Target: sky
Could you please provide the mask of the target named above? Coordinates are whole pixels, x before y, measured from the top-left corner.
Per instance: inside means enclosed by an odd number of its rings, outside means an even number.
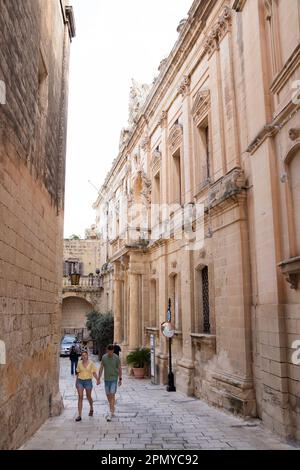
[[[95,211],[91,208],[97,197],[97,192],[104,181],[114,159],[118,154],[120,134],[122,128],[127,126],[129,95],[132,77],[138,82],[151,84],[157,75],[160,62],[169,55],[178,37],[177,27],[181,19],[186,18],[193,0],[72,0],[76,24],[76,35],[71,45],[67,155],[66,175],[65,218],[65,238],[69,238],[74,233],[84,238],[85,230],[95,223]]]

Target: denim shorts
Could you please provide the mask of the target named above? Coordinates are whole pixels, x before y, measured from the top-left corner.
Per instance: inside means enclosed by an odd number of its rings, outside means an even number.
[[[77,379],[76,385],[79,389],[92,390],[93,386],[92,380],[91,379],[87,380]]]
[[[107,395],[115,395],[117,391],[117,380],[112,380],[114,381],[105,381],[105,391]]]

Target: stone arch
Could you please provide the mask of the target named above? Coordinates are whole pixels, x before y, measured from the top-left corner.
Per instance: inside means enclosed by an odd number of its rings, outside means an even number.
[[[73,294],[74,295],[65,295],[63,299],[62,306],[62,329],[64,330],[82,329],[86,329],[86,317],[87,313],[91,312],[94,308],[93,303],[89,302],[84,298]]]
[[[297,209],[300,204],[300,139],[295,143],[294,143],[286,155],[284,160],[286,176],[286,202],[288,218],[288,228],[290,252],[290,257],[292,258],[300,255],[300,213]]]

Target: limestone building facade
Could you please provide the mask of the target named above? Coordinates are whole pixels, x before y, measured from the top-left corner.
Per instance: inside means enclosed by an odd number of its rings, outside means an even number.
[[[0,337],[2,356],[0,363],[0,449],[16,449],[34,433],[49,416],[60,412],[61,402],[58,386],[61,309],[61,299],[64,181],[68,85],[68,70],[70,43],[75,34],[75,23],[72,7],[64,0],[42,0],[10,1],[0,0],[0,225]]]
[[[167,342],[159,327],[165,321],[169,297],[172,302],[173,321],[176,331],[173,341],[173,359],[177,389],[243,415],[260,417],[266,426],[283,436],[300,439],[300,368],[296,349],[300,334],[300,123],[299,113],[300,45],[300,5],[298,0],[194,0],[186,19],[180,23],[178,40],[168,57],[161,62],[158,76],[150,89],[132,84],[129,127],[122,131],[119,153],[94,205],[106,260],[113,268],[112,302],[115,319],[115,340],[121,344],[124,352],[149,343],[149,336],[154,334],[156,343],[156,374],[158,383],[166,383],[168,367]],[[182,230],[181,209],[186,206],[204,208],[203,242],[196,246],[192,237],[177,237]],[[153,206],[158,204],[171,208],[166,217],[164,210],[154,217]],[[195,225],[202,219],[195,212],[189,228],[196,235]],[[129,210],[134,204],[137,208],[134,214]]]
[[[62,315],[61,329],[63,334],[70,334],[74,333],[79,335],[88,336],[88,332],[86,329],[86,315],[92,311],[96,311],[103,312],[104,297],[104,292],[100,268],[103,264],[101,264],[100,247],[99,239],[96,231],[96,227],[92,226],[90,230],[87,230],[85,239],[64,239],[63,290]],[[80,274],[79,285],[72,285],[70,276],[73,272]]]

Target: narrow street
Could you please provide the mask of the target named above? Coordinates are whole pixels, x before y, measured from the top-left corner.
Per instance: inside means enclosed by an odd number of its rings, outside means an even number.
[[[211,407],[201,401],[187,397],[180,393],[171,394],[165,391],[165,387],[152,385],[148,380],[139,381],[130,377],[124,377],[124,383],[117,396],[117,407],[116,416],[110,424],[105,421],[105,414],[107,409],[103,383],[93,391],[95,414],[93,418],[88,418],[88,406],[86,400],[84,406],[83,420],[80,424],[74,422],[77,412],[77,397],[73,379],[70,374],[70,360],[64,357],[61,361],[61,390],[63,397],[65,409],[60,417],[49,419],[33,437],[23,446],[21,450],[103,450],[126,449],[161,450],[242,449],[284,450],[293,448],[263,429],[259,420],[245,421]]]

